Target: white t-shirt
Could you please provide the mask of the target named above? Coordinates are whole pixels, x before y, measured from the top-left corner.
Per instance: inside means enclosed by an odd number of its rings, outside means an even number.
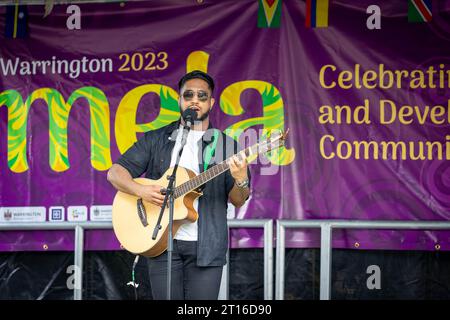
[[[179,166],[191,170],[197,175],[199,174],[199,165],[198,156],[199,150],[198,143],[206,131],[199,131],[191,129],[188,134],[184,148],[179,162]],[[195,222],[182,224],[174,237],[174,239],[189,241],[197,241],[198,237],[198,225],[196,220]],[[170,168],[171,167],[175,166],[176,159],[181,145],[181,140],[183,128],[184,127],[180,126],[173,151],[172,152]],[[193,203],[194,208],[198,213],[198,198]]]

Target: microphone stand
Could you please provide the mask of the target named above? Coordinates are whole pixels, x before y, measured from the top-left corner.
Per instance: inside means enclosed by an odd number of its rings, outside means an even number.
[[[181,156],[184,148],[191,125],[191,121],[187,120],[183,130],[181,142],[181,146],[179,150],[173,170],[171,175],[167,177],[169,182],[166,191],[165,196],[158,220],[153,232],[152,239],[155,240],[157,236],[158,231],[162,228],[161,223],[162,218],[168,201],[169,203],[169,217],[167,250],[168,254],[167,269],[167,300],[171,300],[171,279],[173,243],[173,231],[174,199],[174,194],[176,174]]]

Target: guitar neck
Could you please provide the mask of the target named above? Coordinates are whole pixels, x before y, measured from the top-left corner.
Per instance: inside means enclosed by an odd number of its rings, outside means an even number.
[[[213,179],[221,174],[225,172],[230,169],[228,162],[231,157],[230,157],[225,160],[209,169],[198,175],[186,182],[175,188],[174,194],[175,198],[177,198],[198,188],[207,182]],[[247,157],[255,153],[255,149],[257,148],[257,144],[244,150],[238,153],[237,152],[238,157],[242,160],[242,153]]]
[[[190,180],[186,182],[175,188],[174,193],[175,198],[181,197],[185,194],[195,190],[207,182],[213,179],[228,170],[229,170],[229,162],[233,155],[215,166],[196,176]],[[240,160],[247,159],[247,158],[256,154],[258,155],[265,152],[270,151],[274,149],[284,145],[284,141],[286,137],[289,130],[285,134],[281,135],[275,135],[275,137],[271,137],[241,151],[236,154]]]

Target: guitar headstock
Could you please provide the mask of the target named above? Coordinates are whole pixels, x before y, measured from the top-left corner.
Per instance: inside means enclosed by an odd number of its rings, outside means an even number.
[[[289,127],[286,131],[276,130],[271,131],[268,135],[266,139],[261,141],[258,145],[259,153],[265,152],[269,152],[285,145],[285,141],[289,132]]]

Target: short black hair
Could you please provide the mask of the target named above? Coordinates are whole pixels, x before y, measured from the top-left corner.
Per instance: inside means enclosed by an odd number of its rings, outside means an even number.
[[[212,77],[206,73],[199,70],[194,70],[184,75],[180,80],[178,84],[179,90],[183,87],[186,82],[192,79],[201,79],[208,83],[210,89],[212,93],[214,89],[214,81]]]

